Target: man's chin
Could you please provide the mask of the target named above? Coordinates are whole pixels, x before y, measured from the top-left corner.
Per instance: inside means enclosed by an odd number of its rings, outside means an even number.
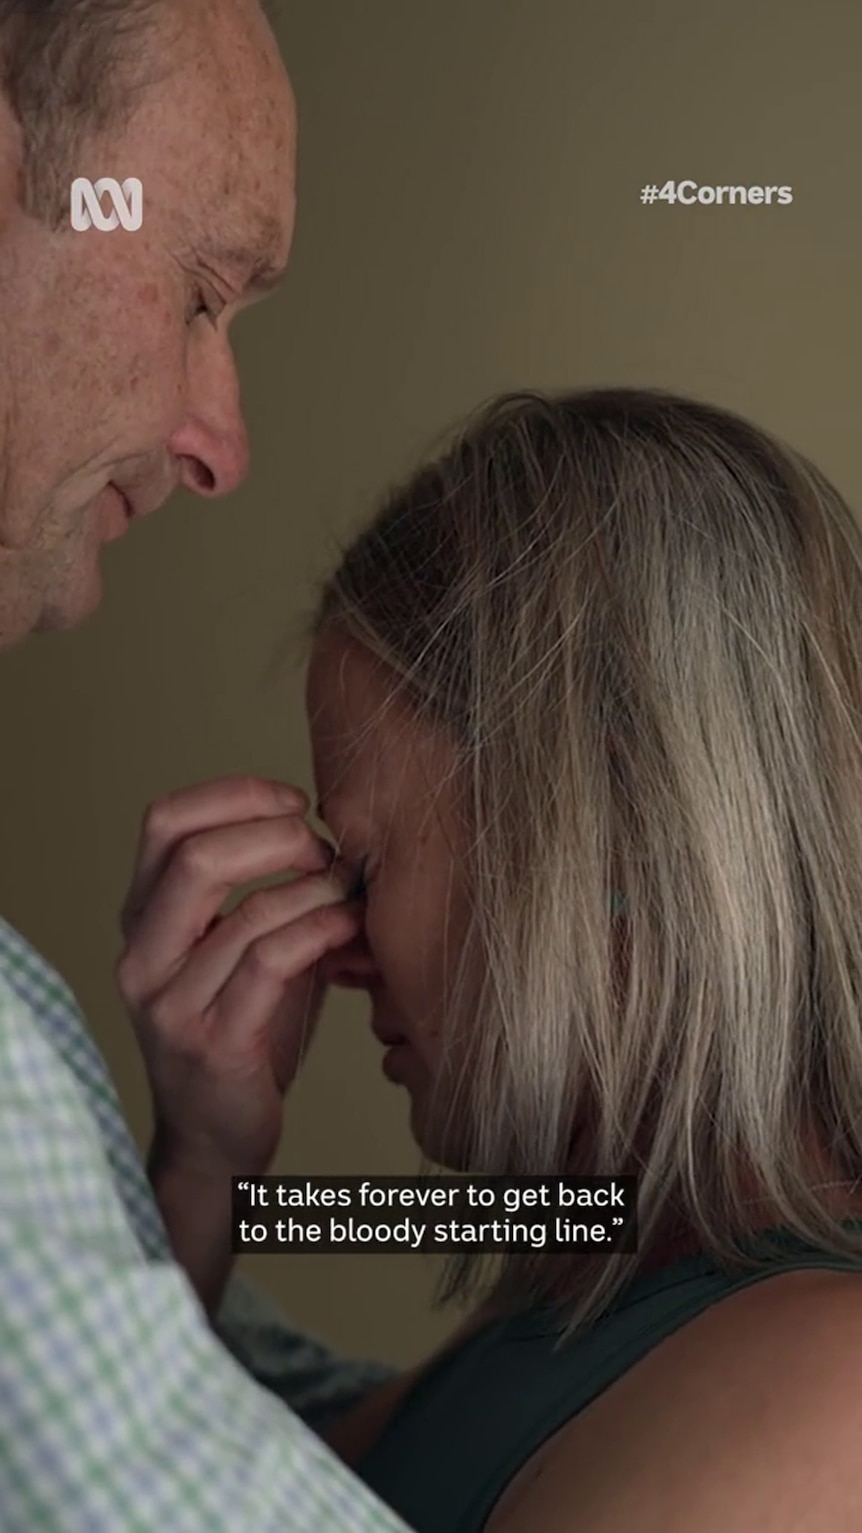
[[[45,603],[36,631],[46,633],[59,633],[74,630],[85,623],[96,614],[101,604],[103,593],[101,574],[96,563],[94,568],[77,581],[73,589],[69,589]]]
[[[43,602],[43,615],[38,627],[43,631],[58,632],[74,629],[95,615],[101,604],[103,596],[101,556],[108,543],[115,541],[127,529],[128,521],[124,510],[118,507],[118,494],[110,485],[81,512],[77,524],[62,554],[55,554],[52,566],[44,572],[43,587],[50,590],[50,599]]]

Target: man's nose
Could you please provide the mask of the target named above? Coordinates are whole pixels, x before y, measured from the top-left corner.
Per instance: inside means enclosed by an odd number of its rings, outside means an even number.
[[[180,483],[195,493],[213,497],[227,494],[239,487],[247,476],[250,462],[249,440],[241,408],[239,385],[232,357],[227,351],[218,362],[210,355],[211,368],[198,387],[190,387],[188,408],[183,423],[172,435],[167,445],[178,464]]]

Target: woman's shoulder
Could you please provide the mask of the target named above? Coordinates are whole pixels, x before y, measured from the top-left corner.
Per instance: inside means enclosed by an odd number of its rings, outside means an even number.
[[[643,1533],[675,1533],[696,1526],[700,1533],[756,1533],[793,1526],[795,1533],[845,1533],[862,1527],[862,1471],[859,1466],[862,1414],[859,1372],[862,1355],[862,1273],[799,1269],[764,1279],[726,1297],[663,1341],[563,1428],[530,1459],[507,1489],[485,1527],[490,1533],[622,1533],[635,1525]]]

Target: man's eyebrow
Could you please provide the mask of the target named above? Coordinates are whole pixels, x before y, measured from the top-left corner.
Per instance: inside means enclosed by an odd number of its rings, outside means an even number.
[[[247,289],[253,292],[270,292],[280,284],[286,274],[287,266],[279,262],[275,256],[266,252],[262,253],[259,242],[240,242],[216,243],[208,242],[208,255],[215,261],[248,271]]]

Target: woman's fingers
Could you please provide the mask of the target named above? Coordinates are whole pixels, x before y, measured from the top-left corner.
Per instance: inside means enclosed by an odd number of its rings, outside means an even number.
[[[363,907],[346,901],[350,886],[346,869],[304,820],[309,801],[303,793],[252,780],[230,779],[184,791],[152,807],[145,819],[137,864],[123,913],[126,948],[116,968],[116,980],[132,1019],[150,1079],[155,1115],[162,1138],[180,1162],[229,1166],[268,1166],[280,1131],[284,1093],[296,1072],[320,1011],[327,976],[319,960],[351,943],[362,929]],[[219,911],[234,888],[291,870],[302,875],[281,886],[252,890],[231,913],[219,918]]]
[[[326,982],[316,967],[321,958],[355,936],[362,917],[356,906],[342,904],[319,907],[298,918],[289,928],[278,929],[248,947],[214,1005],[213,1028],[226,1055],[243,1056],[255,1031],[266,1029],[269,1040],[269,1056],[279,1091],[284,1092],[295,1076],[318,1021]]]
[[[222,992],[240,968],[246,976],[279,976],[281,982],[299,975],[319,955],[316,944],[319,932],[320,954],[328,948],[332,932],[344,933],[343,942],[354,936],[356,927],[355,907],[345,907],[349,882],[344,874],[306,876],[286,885],[254,891],[196,945],[157,1002],[163,1017],[167,1006],[178,1019],[208,1013],[217,1001],[220,1020],[224,1011]],[[333,905],[352,910],[349,921],[330,915]],[[313,949],[314,959],[307,956]]]
[[[324,872],[330,861],[310,827],[297,814],[280,818],[256,821],[200,832],[179,844],[130,929],[128,944],[123,960],[124,982],[142,1000],[157,993],[171,979],[203,937],[232,889],[272,874],[293,871],[310,874]],[[206,939],[209,943],[227,923],[221,920]]]
[[[263,821],[308,813],[309,801],[304,791],[296,787],[248,776],[222,778],[209,783],[199,784],[162,797],[150,805],[143,818],[135,860],[134,871],[121,914],[121,926],[126,939],[179,844],[198,833],[233,824]]]

